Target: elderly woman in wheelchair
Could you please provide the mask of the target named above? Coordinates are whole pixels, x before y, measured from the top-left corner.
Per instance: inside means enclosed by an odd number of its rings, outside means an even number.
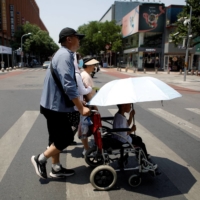
[[[92,172],[90,176],[90,182],[96,189],[101,190],[108,190],[112,188],[115,184],[117,179],[116,171],[125,171],[129,170],[138,171],[129,177],[129,184],[133,187],[140,185],[141,181],[141,174],[148,172],[154,176],[158,175],[157,164],[151,163],[150,156],[147,152],[145,145],[140,137],[130,133],[136,130],[136,126],[133,124],[131,128],[128,127],[131,123],[135,112],[133,109],[130,113],[131,107],[131,104],[122,104],[118,106],[119,110],[114,117],[102,117],[102,119],[97,111],[92,117],[93,125],[92,130],[95,140],[95,145],[86,152],[85,156],[85,160],[88,165],[95,168]],[[126,168],[127,162],[128,164],[129,154],[134,154],[138,162],[138,166],[131,168]],[[115,169],[108,165],[116,161],[118,162],[119,169]],[[109,124],[114,127],[112,129],[106,126],[102,126],[101,122],[105,122]],[[124,114],[125,112],[129,113],[130,111],[129,119],[127,120]]]

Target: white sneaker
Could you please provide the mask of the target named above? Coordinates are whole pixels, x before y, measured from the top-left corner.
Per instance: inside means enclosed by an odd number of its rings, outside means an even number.
[[[148,160],[151,159],[151,155],[149,154],[147,154],[147,158]]]
[[[148,165],[146,166],[142,165],[142,172],[145,172],[143,173],[157,169],[158,165],[157,167],[157,164],[153,164],[155,165]]]
[[[83,158],[84,157],[86,153],[87,150],[85,148],[82,153]]]

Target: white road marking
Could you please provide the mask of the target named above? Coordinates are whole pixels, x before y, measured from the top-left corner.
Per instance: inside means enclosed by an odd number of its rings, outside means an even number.
[[[180,118],[168,112],[163,110],[163,109],[158,108],[152,109],[154,108],[149,108],[150,111],[167,121],[168,121],[173,124],[177,126],[183,130],[184,130],[197,137],[200,138],[200,127],[197,126],[192,124],[187,121]]]
[[[77,159],[77,157],[72,157],[71,153],[67,153],[67,161],[70,160],[70,162],[66,162],[67,169],[68,168],[75,169],[76,172],[79,169],[79,171],[76,175],[71,178],[73,178],[73,182],[70,182],[70,181],[66,183],[66,200],[90,200],[97,199],[110,200],[110,198],[108,192],[100,191],[94,191],[94,189],[89,180],[90,173],[88,176],[86,180],[82,180],[82,182],[81,184],[77,184],[76,182],[80,182],[81,176],[80,172],[81,173],[88,173],[88,171],[86,168],[90,167],[88,166],[83,158],[81,159]],[[83,150],[83,146],[82,144],[80,145],[76,145],[75,148],[80,147],[80,157]],[[67,149],[68,152],[70,152],[74,149],[74,146],[69,146]],[[79,143],[81,142],[76,136],[75,139],[78,144]],[[80,170],[82,167],[84,169]]]
[[[200,194],[200,189],[199,191],[200,185],[200,173],[193,168],[167,146],[144,127],[136,121],[137,131],[138,135],[142,137],[143,140],[147,147],[147,149],[152,156],[154,156],[170,160],[171,161],[188,169],[188,173],[191,173],[191,177],[193,176],[194,180],[196,181],[193,185],[189,185],[188,181],[182,173],[182,175],[176,171],[175,172],[173,167],[172,167],[170,162],[165,162],[160,168],[170,180],[180,191],[187,199],[194,200],[199,200]],[[117,109],[109,109],[110,112],[113,116],[117,111]],[[191,187],[187,194],[186,192],[185,194],[185,188],[188,188]]]
[[[3,136],[0,140],[0,182],[1,182],[13,159],[17,153],[21,145],[32,127],[37,118],[39,114],[39,111],[27,111],[23,113],[23,114],[16,122]]]
[[[187,108],[185,109],[200,115],[200,109],[196,108]]]
[[[106,72],[108,71],[104,69],[100,69],[100,71],[105,72]]]

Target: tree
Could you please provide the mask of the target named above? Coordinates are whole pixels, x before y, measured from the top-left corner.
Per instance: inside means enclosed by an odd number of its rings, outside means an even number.
[[[191,36],[192,34],[191,42],[190,46],[193,47],[198,44],[200,43],[200,38],[199,40],[200,34],[200,0],[188,0],[187,2],[187,6],[184,7],[182,12],[180,14],[179,12],[178,18],[180,19],[182,18],[183,20],[186,16],[188,20],[190,16],[190,6],[192,7],[192,11],[191,26]],[[173,42],[176,46],[182,43],[184,37],[187,37],[188,33],[188,25],[185,26],[181,20],[176,22],[177,28],[176,28],[174,33],[171,34],[171,37]],[[174,35],[175,33],[179,33],[178,35]]]
[[[114,52],[120,51],[122,43],[121,26],[117,25],[116,25],[115,21],[107,22],[109,21],[103,22],[105,23],[94,21],[93,21],[78,27],[78,32],[85,34],[85,38],[81,41],[81,47],[79,51],[81,54],[86,55],[96,55],[100,54],[101,51],[106,51],[105,45],[109,45],[109,50],[113,51]]]
[[[27,37],[23,37],[23,50],[28,53],[30,54],[36,55],[45,59],[46,59],[54,53],[59,48],[58,46],[49,35],[48,32],[42,30],[36,25],[32,25],[34,24],[27,23],[19,28],[18,31],[15,32],[14,39],[11,43],[11,47],[15,50],[19,48],[21,45],[21,39],[22,35],[29,33],[31,33],[32,34]]]

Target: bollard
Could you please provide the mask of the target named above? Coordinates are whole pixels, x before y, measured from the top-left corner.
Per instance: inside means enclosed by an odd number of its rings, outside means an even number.
[[[136,73],[136,68],[134,68],[133,72]]]
[[[9,70],[12,71],[12,67],[9,67]]]
[[[125,71],[127,72],[128,71],[128,67],[126,67]]]
[[[168,74],[170,74],[170,70],[168,70]]]
[[[146,75],[146,68],[144,68],[144,72]]]
[[[1,68],[1,71],[4,72],[4,68]]]
[[[187,70],[186,72],[187,76],[189,74],[189,70]]]
[[[198,76],[198,70],[196,70],[196,76]]]
[[[194,75],[194,70],[192,68],[191,73],[191,75]]]
[[[155,74],[159,73],[158,72],[158,69],[156,67],[155,69]]]
[[[182,73],[182,69],[180,69],[180,76]]]
[[[9,68],[7,66],[6,70],[9,71]]]

